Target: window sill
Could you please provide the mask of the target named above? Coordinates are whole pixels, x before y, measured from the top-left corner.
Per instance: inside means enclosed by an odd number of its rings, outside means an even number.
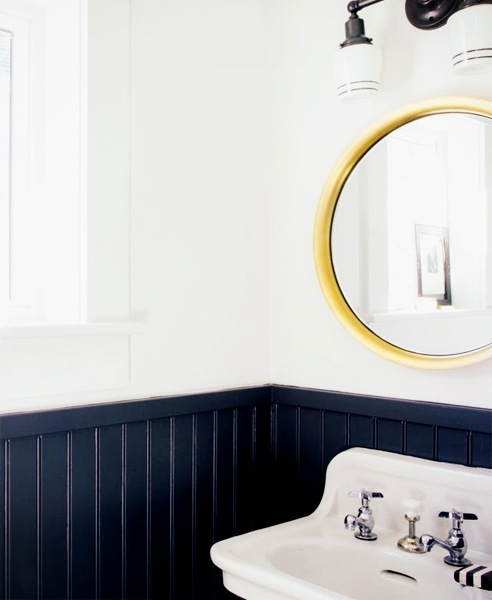
[[[132,335],[140,333],[142,324],[132,322],[117,322],[113,323],[95,323],[75,325],[31,324],[0,326],[0,361],[2,365],[0,381],[0,398],[11,400],[26,398],[40,398],[62,394],[66,395],[113,390],[123,390],[130,385],[130,347]]]

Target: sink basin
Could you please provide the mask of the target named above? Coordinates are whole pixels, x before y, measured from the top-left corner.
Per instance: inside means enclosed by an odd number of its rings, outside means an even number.
[[[310,516],[219,542],[212,547],[211,554],[213,562],[223,570],[224,585],[237,596],[252,600],[348,600],[490,600],[490,592],[460,585],[452,579],[455,569],[442,561],[447,552],[437,546],[426,554],[411,554],[397,548],[397,540],[408,533],[408,525],[404,518],[404,502],[409,499],[419,500],[421,520],[417,523],[417,535],[428,533],[445,539],[451,525],[448,520],[436,518],[440,511],[455,508],[463,512],[472,512],[478,515],[479,521],[466,521],[463,527],[468,543],[467,557],[475,564],[492,565],[492,475],[492,471],[440,463],[379,451],[356,448],[345,451],[333,459],[328,467],[324,494],[318,509]],[[383,493],[384,498],[373,499],[371,503],[376,523],[374,530],[378,537],[375,541],[360,540],[344,528],[344,516],[349,513],[357,513],[361,500],[347,496],[349,491],[362,488]]]
[[[286,574],[331,591],[331,595],[322,595],[317,597],[350,598],[358,600],[412,600],[416,598],[424,598],[428,600],[451,600],[465,597],[450,575],[449,568],[442,564],[442,556],[436,565],[435,560],[428,561],[421,555],[404,553],[395,547],[394,540],[391,536],[385,536],[371,552],[354,538],[344,543],[333,544],[320,541],[316,542],[307,540],[286,544],[272,551],[270,555],[272,565]]]

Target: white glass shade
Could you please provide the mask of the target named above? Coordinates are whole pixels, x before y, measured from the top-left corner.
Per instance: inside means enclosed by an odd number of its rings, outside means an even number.
[[[492,4],[484,4],[467,7],[458,11],[447,20],[451,37],[452,51],[452,61],[455,72],[459,74],[473,74],[492,69]]]
[[[359,100],[370,96],[378,92],[380,88],[382,61],[382,54],[380,49],[369,43],[359,43],[341,48],[335,55],[335,65],[337,84],[337,89],[340,100],[344,101]]]

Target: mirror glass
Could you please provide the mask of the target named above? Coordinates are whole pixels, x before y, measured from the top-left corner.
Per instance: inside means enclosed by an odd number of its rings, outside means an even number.
[[[334,274],[345,300],[357,317],[375,334],[387,342],[408,351],[430,355],[445,356],[475,351],[492,343],[492,119],[485,116],[452,112],[425,116],[400,126],[378,141],[356,164],[345,183],[336,204],[331,231],[331,248]]]

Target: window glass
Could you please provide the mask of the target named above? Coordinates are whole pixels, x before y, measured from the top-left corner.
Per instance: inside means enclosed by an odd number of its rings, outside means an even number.
[[[0,29],[0,300],[3,304],[10,300],[10,151],[11,129],[11,74],[12,52],[12,35],[10,31]]]

